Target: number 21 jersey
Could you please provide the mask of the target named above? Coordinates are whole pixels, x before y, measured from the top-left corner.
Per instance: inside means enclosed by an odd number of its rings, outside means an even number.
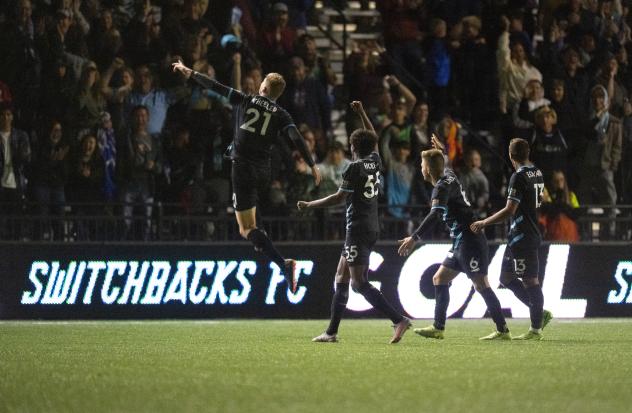
[[[262,96],[257,95],[253,96],[245,95],[238,91],[232,90],[229,99],[234,106],[234,132],[235,136],[231,153],[231,159],[245,160],[253,163],[258,166],[269,167],[270,161],[271,145],[277,142],[280,133],[285,132],[288,127],[294,124],[290,115],[274,101]]]
[[[347,231],[379,232],[378,213],[378,196],[380,183],[380,171],[382,166],[380,157],[378,153],[372,152],[369,156],[351,163],[347,168],[343,174],[343,182],[340,188],[341,191],[348,193],[346,203],[346,227]]]

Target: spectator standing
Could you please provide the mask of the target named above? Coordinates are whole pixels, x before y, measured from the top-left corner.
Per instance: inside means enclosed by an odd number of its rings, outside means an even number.
[[[528,54],[523,43],[517,40],[510,43],[509,21],[504,15],[501,20],[501,27],[503,31],[498,40],[497,60],[499,79],[499,89],[500,109],[501,113],[508,113],[515,104],[520,101],[528,81],[534,78],[542,83],[542,76],[539,70],[530,63]]]
[[[18,234],[16,229],[10,232],[9,227],[4,218],[8,215],[17,215],[21,209],[21,204],[26,188],[26,170],[31,160],[31,149],[28,135],[23,131],[13,127],[13,109],[6,105],[0,108],[0,169],[1,173],[0,182],[0,234],[13,239]]]
[[[169,185],[166,194],[166,201],[178,204],[180,213],[190,214],[193,209],[193,191],[194,185],[202,180],[203,168],[203,160],[200,153],[191,145],[189,130],[181,127],[176,132],[171,146],[166,154],[167,163],[169,172],[168,177]]]
[[[68,173],[67,168],[67,155],[70,147],[63,138],[63,132],[61,123],[54,119],[40,136],[46,136],[34,152],[34,157],[31,169],[31,181],[34,199],[39,217],[40,230],[36,230],[36,236],[42,237],[48,226],[45,221],[48,215],[52,214],[55,218],[51,227],[53,232],[50,239],[63,240],[63,226],[61,221],[66,203],[65,188]]]
[[[73,99],[76,95],[76,80],[72,68],[64,58],[59,58],[54,64],[51,70],[41,88],[41,100],[39,104],[39,110],[38,119],[67,119],[69,115],[68,110],[73,106]]]
[[[7,20],[0,28],[0,56],[2,56],[2,64],[0,64],[0,79],[6,82],[13,93],[15,101],[14,106],[18,111],[18,118],[26,125],[30,125],[34,118],[39,96],[39,88],[41,84],[42,70],[41,54],[36,46],[36,30],[32,17],[32,4],[30,0],[19,0],[15,9],[15,17]]]
[[[114,201],[117,195],[116,176],[117,142],[115,133],[110,115],[106,112],[101,113],[101,123],[96,134],[98,150],[100,155],[104,162],[103,181],[104,186],[103,191],[105,201],[110,202]]]
[[[280,105],[284,107],[293,118],[297,124],[306,124],[311,128],[315,135],[317,140],[317,152],[321,154],[326,153],[326,149],[328,145],[328,137],[331,132],[331,103],[327,94],[326,88],[320,81],[308,78],[305,66],[300,57],[293,57],[290,61],[291,70],[288,85],[284,93],[279,100]]]
[[[455,53],[454,59],[455,91],[459,100],[461,116],[476,128],[483,128],[490,117],[490,109],[495,101],[493,82],[495,82],[493,62],[485,39],[481,34],[482,24],[480,18],[476,16],[468,16],[462,19],[463,31],[463,36],[459,46]]]
[[[112,10],[105,8],[100,11],[98,20],[95,26],[90,32],[88,40],[90,47],[91,54],[99,67],[106,67],[118,55],[122,48],[123,44],[121,34],[114,23]]]
[[[130,238],[132,229],[132,215],[135,204],[139,204],[143,207],[142,240],[150,240],[151,219],[156,188],[156,178],[162,171],[162,148],[159,136],[149,132],[150,116],[149,109],[143,106],[138,106],[132,110],[132,124],[125,144],[125,148],[118,170],[121,176],[122,198],[124,205],[123,213],[125,220],[125,238]]]
[[[296,30],[288,25],[289,17],[287,5],[278,1],[272,7],[272,20],[264,29],[260,38],[260,54],[265,72],[278,72],[282,71],[284,63],[294,54],[294,45],[297,37]]]
[[[187,88],[179,87],[169,91],[164,89],[159,89],[154,86],[154,75],[147,66],[141,65],[136,70],[134,82],[134,89],[127,97],[125,102],[126,112],[129,115],[134,107],[143,106],[147,109],[149,116],[148,133],[152,135],[160,134],[166,121],[168,109],[178,101],[188,96],[190,92]]]
[[[69,122],[72,126],[68,136],[72,139],[76,139],[77,133],[85,130],[94,128],[99,124],[101,113],[105,110],[106,102],[99,77],[99,73],[96,66],[93,62],[89,62],[83,68],[76,93],[69,112]]]
[[[87,134],[82,137],[78,150],[73,153],[69,161],[68,192],[69,199],[75,204],[73,212],[77,216],[76,227],[76,235],[78,240],[95,239],[95,225],[90,225],[90,221],[85,220],[84,216],[97,216],[103,213],[104,189],[104,162],[99,153],[96,136],[92,134]]]
[[[436,121],[445,115],[450,104],[448,91],[452,70],[452,58],[446,38],[447,34],[447,26],[445,21],[441,19],[433,19],[430,24],[430,37],[425,43],[425,53],[427,65],[430,102],[434,112],[430,114],[432,119]]]
[[[319,158],[316,152],[316,138],[314,134],[310,128],[305,124],[299,124],[299,130],[306,144],[307,148],[314,163],[318,163]],[[322,174],[322,169],[321,172]]]
[[[472,205],[472,208],[475,214],[475,219],[481,219],[487,217],[487,207],[489,199],[489,183],[485,175],[480,168],[482,164],[480,153],[475,149],[471,149],[466,152],[464,166],[459,175],[459,179],[462,185],[468,200]]]
[[[599,72],[595,80],[595,83],[604,87],[607,91],[609,99],[609,104],[608,111],[614,116],[621,118],[623,115],[623,106],[628,97],[628,92],[618,78],[618,63],[615,56],[610,53],[607,53],[604,59]]]
[[[297,55],[302,58],[306,68],[307,77],[318,80],[325,86],[334,86],[336,83],[336,74],[332,69],[327,59],[317,53],[318,52],[315,40],[310,34],[302,34],[297,40]]]
[[[615,207],[617,199],[617,195],[614,180],[614,173],[617,169],[622,156],[622,128],[621,121],[608,112],[609,98],[607,90],[602,85],[596,85],[591,91],[591,115],[589,124],[586,128],[587,138],[586,148],[580,181],[579,198],[583,204],[603,204],[609,206],[607,213],[610,218],[614,219],[616,215]],[[607,227],[608,232],[602,230],[602,235],[614,236],[615,228],[614,220]]]
[[[532,130],[530,140],[532,162],[542,171],[545,182],[549,181],[552,177],[552,171],[561,171],[566,174],[567,166],[568,146],[564,137],[557,126],[557,115],[555,111],[548,107],[543,107],[536,112],[535,119],[535,126]]]

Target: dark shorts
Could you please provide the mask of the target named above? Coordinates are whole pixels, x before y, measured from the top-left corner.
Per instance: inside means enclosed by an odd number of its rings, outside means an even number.
[[[267,198],[270,189],[270,177],[271,173],[270,168],[264,167],[259,167],[249,162],[241,160],[232,160],[232,168],[233,206],[236,211],[242,211],[250,209],[256,206],[258,200]]]
[[[453,245],[442,265],[453,270],[465,273],[470,278],[481,275],[487,275],[489,262],[488,246],[486,237],[482,233],[476,234],[466,231],[461,237],[454,240]]]
[[[506,247],[501,268],[501,274],[513,274],[521,278],[537,277],[539,272],[538,245],[514,245]]]
[[[364,232],[354,233],[347,231],[344,247],[341,254],[346,260],[349,266],[369,265],[369,260],[371,252],[377,240],[378,236],[378,232]]]

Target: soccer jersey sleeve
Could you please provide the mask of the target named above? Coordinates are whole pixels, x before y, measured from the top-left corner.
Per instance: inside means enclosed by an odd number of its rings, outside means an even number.
[[[237,90],[227,86],[205,75],[198,72],[193,72],[191,79],[195,81],[205,88],[213,91],[222,96],[226,97],[232,105],[238,105],[243,103],[247,100],[248,96]]]
[[[347,168],[343,173],[342,177],[343,181],[339,189],[341,191],[350,193],[354,192],[355,173],[356,169],[356,163],[350,163]]]
[[[439,209],[446,213],[447,209],[449,195],[449,189],[447,185],[443,182],[439,182],[433,190],[431,198],[432,206],[431,210]]]
[[[518,174],[514,173],[510,179],[508,190],[508,194],[507,198],[516,202],[520,203],[523,197],[524,193],[524,186],[523,182],[519,178]]]

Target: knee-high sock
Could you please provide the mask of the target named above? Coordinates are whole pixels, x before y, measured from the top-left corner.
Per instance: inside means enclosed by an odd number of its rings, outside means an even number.
[[[531,305],[530,301],[530,297],[524,284],[520,279],[514,278],[508,283],[503,285],[507,288],[510,289],[519,300],[529,307]]]
[[[488,287],[481,291],[480,293],[486,303],[488,309],[493,320],[497,327],[497,331],[502,332],[508,331],[505,319],[503,315],[500,303],[497,297],[492,289]]]
[[[368,281],[364,281],[357,289],[357,292],[361,294],[372,306],[382,312],[395,324],[399,323],[404,317],[398,313],[384,297],[381,292],[371,285]]]
[[[257,249],[261,250],[269,259],[277,264],[282,271],[284,270],[285,262],[284,258],[280,254],[273,245],[271,241],[265,232],[258,228],[249,231],[248,238],[254,246]]]
[[[450,302],[449,285],[435,285],[435,308],[434,323],[434,327],[441,330],[444,330],[447,316],[447,310]]]
[[[542,329],[543,307],[543,303],[544,299],[542,290],[541,285],[537,285],[528,287],[527,291],[529,295],[531,303],[530,309],[531,327],[534,329]]]
[[[344,311],[346,308],[349,296],[349,283],[336,283],[336,290],[334,294],[332,299],[331,308],[330,323],[326,331],[327,334],[332,335],[337,334],[339,325]]]

